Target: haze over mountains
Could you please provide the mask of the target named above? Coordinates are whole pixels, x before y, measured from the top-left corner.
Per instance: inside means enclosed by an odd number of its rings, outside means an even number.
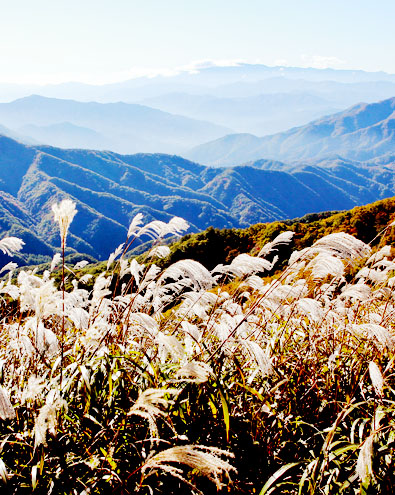
[[[184,156],[208,165],[221,166],[235,165],[260,158],[266,158],[289,161],[298,161],[313,158],[322,158],[337,155],[354,160],[368,160],[381,158],[382,163],[391,163],[395,154],[395,97],[380,102],[369,104],[358,104],[345,111],[316,120],[304,126],[291,129],[289,131],[260,138],[249,134],[233,134],[199,146],[195,148]]]
[[[262,94],[245,97],[220,97],[209,95],[193,95],[185,93],[174,93],[142,100],[143,104],[165,111],[209,121],[225,126],[229,126],[242,132],[248,132],[260,135],[268,134],[306,122],[325,114],[332,113],[343,108],[343,105],[318,95],[302,92],[295,93],[284,93]]]
[[[271,67],[261,64],[240,63],[226,66],[203,64],[177,70],[164,75],[134,78],[126,81],[108,84],[96,85],[73,82],[47,85],[32,85],[0,84],[1,97],[3,101],[8,101],[33,94],[39,94],[49,97],[104,102],[130,101],[162,95],[171,92],[186,92],[194,94],[215,94],[219,96],[251,96],[249,85],[255,86],[255,95],[264,92],[281,92],[298,89],[306,90],[306,84],[310,84],[310,88],[314,87],[314,83],[320,83],[322,87],[336,83],[345,84],[365,84],[365,91],[385,91],[385,84],[389,87],[395,83],[395,75],[382,72],[369,72],[358,70],[321,69],[280,66]],[[242,95],[239,88],[245,88]],[[230,92],[225,89],[233,88]],[[371,83],[375,83],[376,89]]]
[[[29,140],[64,147],[79,147],[105,149],[121,152],[181,152],[188,148],[230,133],[250,133],[260,136],[288,130],[292,127],[306,124],[312,120],[344,109],[360,102],[370,103],[395,96],[395,76],[381,72],[375,73],[360,71],[282,67],[268,67],[263,65],[239,64],[225,67],[211,66],[193,67],[164,76],[142,77],[118,83],[99,85],[91,85],[76,83],[40,86],[0,85],[0,101],[8,102],[36,94],[50,98],[76,100],[68,104],[73,108],[76,101],[88,103],[111,103],[119,105],[114,107],[102,107],[100,111],[86,106],[84,110],[74,109],[71,116],[60,109],[58,117],[43,122],[33,114],[21,124],[16,121],[15,126],[29,126],[24,132],[30,132]],[[118,111],[121,119],[126,110],[119,108],[120,102],[131,103],[140,107],[127,107],[134,115],[123,128],[124,135],[103,125],[103,112],[108,113],[110,108],[114,118]],[[23,99],[17,103],[20,107],[26,105],[26,118],[32,101]],[[22,134],[24,130],[8,124],[0,119],[0,123]],[[99,111],[100,117],[96,128],[91,124]],[[174,135],[181,127],[185,127],[178,140]],[[43,106],[51,104],[55,109],[58,104],[49,99]],[[180,116],[191,118],[193,122],[180,120]],[[168,115],[158,114],[153,109],[161,110]],[[207,124],[202,127],[196,120],[203,121]],[[85,117],[89,112],[93,114],[90,118]]]
[[[94,102],[84,103],[71,100],[55,99],[34,95],[7,103],[0,104],[0,123],[32,141],[64,147],[76,147],[106,149],[127,153],[141,151],[150,152],[159,151],[171,153],[180,152],[206,139],[216,138],[230,132],[229,128],[217,126],[213,124],[171,114],[137,104],[115,103],[102,104]]]

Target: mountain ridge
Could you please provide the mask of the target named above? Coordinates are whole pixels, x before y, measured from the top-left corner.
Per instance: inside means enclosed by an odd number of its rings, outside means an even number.
[[[91,144],[95,144],[94,148],[102,150],[106,148],[123,153],[140,152],[177,152],[188,147],[193,142],[197,144],[202,141],[203,136],[219,137],[229,132],[229,128],[187,117],[175,115],[138,104],[120,102],[114,103],[80,102],[79,101],[45,97],[38,95],[30,95],[13,101],[9,103],[0,103],[0,123],[8,128],[13,132],[19,132],[23,135],[30,126],[34,126],[34,141],[44,144],[55,144],[54,136],[47,132],[48,127],[66,123],[69,127],[68,132],[63,129],[63,141],[66,148],[76,147],[75,138],[70,131],[71,125],[75,135],[79,128],[84,128],[84,136],[79,138],[79,144],[84,144],[84,139],[86,132],[90,132]],[[92,138],[97,133],[96,139]]]
[[[345,158],[364,160],[373,159],[395,151],[395,97],[375,103],[355,105],[345,111],[321,118],[303,126],[293,128],[285,132],[262,137],[240,134],[233,134],[198,146],[183,155],[188,158],[209,165],[220,166],[236,165],[249,161],[264,158],[291,162],[311,158],[323,158],[337,154]]]
[[[0,203],[2,235],[16,235],[28,240],[20,261],[27,262],[30,255],[51,255],[58,249],[59,243],[57,229],[52,220],[51,204],[67,197],[76,202],[78,213],[72,225],[68,242],[69,252],[81,252],[98,259],[105,259],[115,246],[125,241],[130,220],[138,213],[143,213],[145,221],[158,220],[167,221],[174,216],[181,216],[190,223],[192,232],[200,231],[212,225],[217,228],[238,228],[261,222],[297,217],[312,212],[344,209],[394,195],[395,191],[393,166],[346,161],[340,158],[331,161],[284,164],[268,160],[232,168],[218,168],[206,167],[175,155],[149,154],[122,155],[108,151],[65,149],[47,146],[27,146],[9,138],[0,136]]]

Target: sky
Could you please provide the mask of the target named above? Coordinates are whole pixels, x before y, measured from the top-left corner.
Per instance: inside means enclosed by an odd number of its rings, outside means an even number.
[[[98,84],[125,80],[136,76],[163,73],[192,68],[208,61],[218,64],[245,62],[320,68],[357,69],[395,73],[395,0],[248,0],[12,0],[0,0],[0,82],[43,84],[76,81]]]

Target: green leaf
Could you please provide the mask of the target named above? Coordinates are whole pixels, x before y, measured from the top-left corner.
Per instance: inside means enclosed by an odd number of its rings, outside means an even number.
[[[229,441],[230,420],[229,411],[226,399],[221,390],[219,390],[220,394],[223,412],[224,420],[226,428],[226,433],[227,441]]]
[[[297,466],[298,465],[302,463],[298,462],[296,463],[290,463],[283,466],[273,474],[265,484],[259,493],[259,495],[269,495],[274,491],[275,487],[269,491],[269,489],[277,480],[278,479],[283,476],[285,472],[286,472],[293,467]]]

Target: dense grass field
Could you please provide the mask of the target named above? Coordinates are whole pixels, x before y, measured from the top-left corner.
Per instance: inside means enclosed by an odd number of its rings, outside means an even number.
[[[38,277],[33,271],[22,271],[14,278],[15,265],[4,266],[0,290],[2,311],[0,361],[0,475],[1,493],[20,494],[197,494],[353,494],[394,493],[395,390],[394,369],[395,322],[395,251],[386,241],[392,237],[395,222],[388,224],[375,242],[375,249],[347,233],[330,233],[309,247],[293,252],[287,264],[276,256],[292,242],[293,232],[283,232],[254,255],[242,254],[210,270],[194,260],[180,260],[161,270],[155,262],[170,254],[168,247],[159,245],[164,236],[182,234],[188,225],[177,217],[167,224],[157,221],[143,226],[139,214],[131,223],[125,243],[116,249],[89,291],[89,274],[80,275],[83,263],[67,267],[61,254],[55,256],[50,269]],[[53,208],[64,254],[69,226],[76,212],[74,204],[67,199]],[[139,262],[126,256],[135,238],[145,235],[157,240],[157,246]],[[23,243],[14,237],[0,240],[0,250],[10,253],[19,251]],[[54,283],[54,276],[60,273],[61,285]],[[270,278],[277,264],[283,269]]]

